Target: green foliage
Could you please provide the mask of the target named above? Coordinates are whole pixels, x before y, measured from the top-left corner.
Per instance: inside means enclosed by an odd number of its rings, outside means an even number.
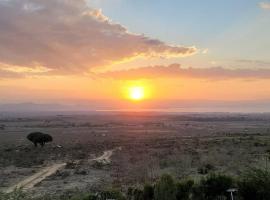
[[[98,198],[96,199],[101,200],[113,199],[118,200],[125,200],[125,198],[121,192],[117,190],[106,190],[108,191],[103,191],[100,193]]]
[[[238,183],[239,189],[239,194],[246,200],[269,200],[270,198],[270,171],[266,170],[258,169],[252,169],[243,174]]]
[[[53,196],[46,195],[44,196],[33,198],[30,200],[63,200],[63,198],[61,198]]]
[[[131,187],[129,187],[127,191],[127,198],[128,200],[132,200],[133,198],[133,193],[134,189]]]
[[[178,182],[176,185],[176,199],[179,200],[189,200],[191,197],[193,187],[194,183],[194,181],[192,180],[186,180],[184,181]]]
[[[193,191],[194,197],[195,199],[202,200],[214,200],[223,197],[228,196],[227,190],[232,187],[234,186],[234,182],[232,178],[229,176],[217,174],[211,174],[201,180],[199,184],[197,184]]]
[[[163,175],[159,181],[157,183],[154,190],[154,199],[157,200],[168,200],[168,199],[172,200],[176,200],[176,186],[173,178],[169,175]]]
[[[146,200],[153,200],[154,198],[154,187],[151,185],[147,184],[144,186],[143,193],[143,199]]]
[[[215,169],[215,167],[211,164],[207,164],[203,166],[198,169],[198,173],[201,174],[205,175],[206,174],[207,174]]]
[[[12,192],[7,194],[1,193],[0,194],[0,200],[30,200],[30,199],[25,193],[18,189],[17,189]]]
[[[127,199],[130,200],[153,200],[154,198],[154,187],[152,185],[148,184],[144,185],[144,186],[143,190],[142,190],[138,188],[133,188],[129,187],[127,193]]]
[[[238,188],[238,192],[235,193],[236,199],[249,200],[270,200],[270,170],[253,169],[248,171],[241,176],[236,185],[232,177],[219,174],[211,174],[204,178],[202,178],[196,185],[193,180],[183,180],[176,183],[170,175],[163,175],[155,185],[146,184],[143,188],[128,188],[126,196],[121,192],[117,190],[108,190],[102,191],[96,194],[90,193],[85,193],[77,192],[72,195],[70,193],[63,197],[51,196],[46,196],[35,198],[33,198],[20,190],[16,190],[8,194],[0,193],[0,200],[105,200],[109,199],[122,200],[195,200],[207,200],[226,199],[230,199],[227,190],[234,187]]]
[[[143,191],[139,189],[135,188],[137,189],[134,189],[133,194],[133,200],[144,200]]]
[[[96,200],[96,196],[95,196],[91,194],[81,194],[73,196],[70,200]]]

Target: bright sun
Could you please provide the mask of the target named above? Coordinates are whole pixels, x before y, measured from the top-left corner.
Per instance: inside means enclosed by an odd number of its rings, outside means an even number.
[[[130,87],[129,90],[129,98],[133,100],[138,100],[136,101],[144,99],[145,95],[145,92],[143,87],[139,86],[132,86],[134,87]]]

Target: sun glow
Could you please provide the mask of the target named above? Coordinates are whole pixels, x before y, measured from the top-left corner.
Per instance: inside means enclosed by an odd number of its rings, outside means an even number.
[[[145,91],[143,87],[141,86],[132,86],[134,87],[130,87],[128,93],[129,93],[129,97],[130,99],[138,101],[144,99],[145,97]]]

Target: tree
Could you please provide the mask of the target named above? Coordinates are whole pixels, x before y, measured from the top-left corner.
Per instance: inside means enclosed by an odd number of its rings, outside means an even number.
[[[170,175],[163,175],[159,181],[157,183],[154,190],[154,199],[157,200],[176,200],[176,187],[175,183],[173,179]]]
[[[39,144],[43,147],[46,144],[44,143],[52,142],[53,140],[52,136],[48,134],[46,134],[39,132],[33,132],[27,135],[27,139],[32,142],[35,146],[36,148],[38,143]]]

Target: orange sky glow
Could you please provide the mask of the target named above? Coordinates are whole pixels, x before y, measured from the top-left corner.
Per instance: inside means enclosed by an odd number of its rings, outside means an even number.
[[[145,19],[139,23],[130,16],[126,18],[127,12],[121,6],[123,2],[118,2],[114,5],[83,0],[70,2],[66,0],[52,1],[41,1],[27,0],[15,1],[11,0],[0,3],[0,27],[5,27],[0,29],[0,90],[1,94],[0,103],[20,103],[25,102],[48,103],[59,103],[83,101],[105,101],[107,106],[112,101],[125,102],[136,105],[142,105],[148,101],[169,101],[173,100],[208,101],[257,101],[270,99],[270,81],[269,38],[269,10],[259,2],[245,4],[247,10],[254,11],[240,13],[232,10],[232,13],[222,12],[216,13],[214,8],[207,8],[209,12],[204,12],[210,20],[199,22],[204,19],[195,14],[187,20],[183,12],[177,12],[178,18],[172,18],[170,14],[158,21],[148,18],[155,9],[143,14]],[[223,4],[227,6],[243,6],[232,1]],[[161,4],[169,10],[175,8],[168,4]],[[183,7],[180,1],[175,1],[179,8]],[[115,13],[116,6],[120,6],[119,13]],[[198,10],[195,5],[184,4]],[[213,30],[208,29],[211,24],[215,26]],[[194,24],[201,24],[200,30]],[[236,14],[239,21],[235,22]]]

